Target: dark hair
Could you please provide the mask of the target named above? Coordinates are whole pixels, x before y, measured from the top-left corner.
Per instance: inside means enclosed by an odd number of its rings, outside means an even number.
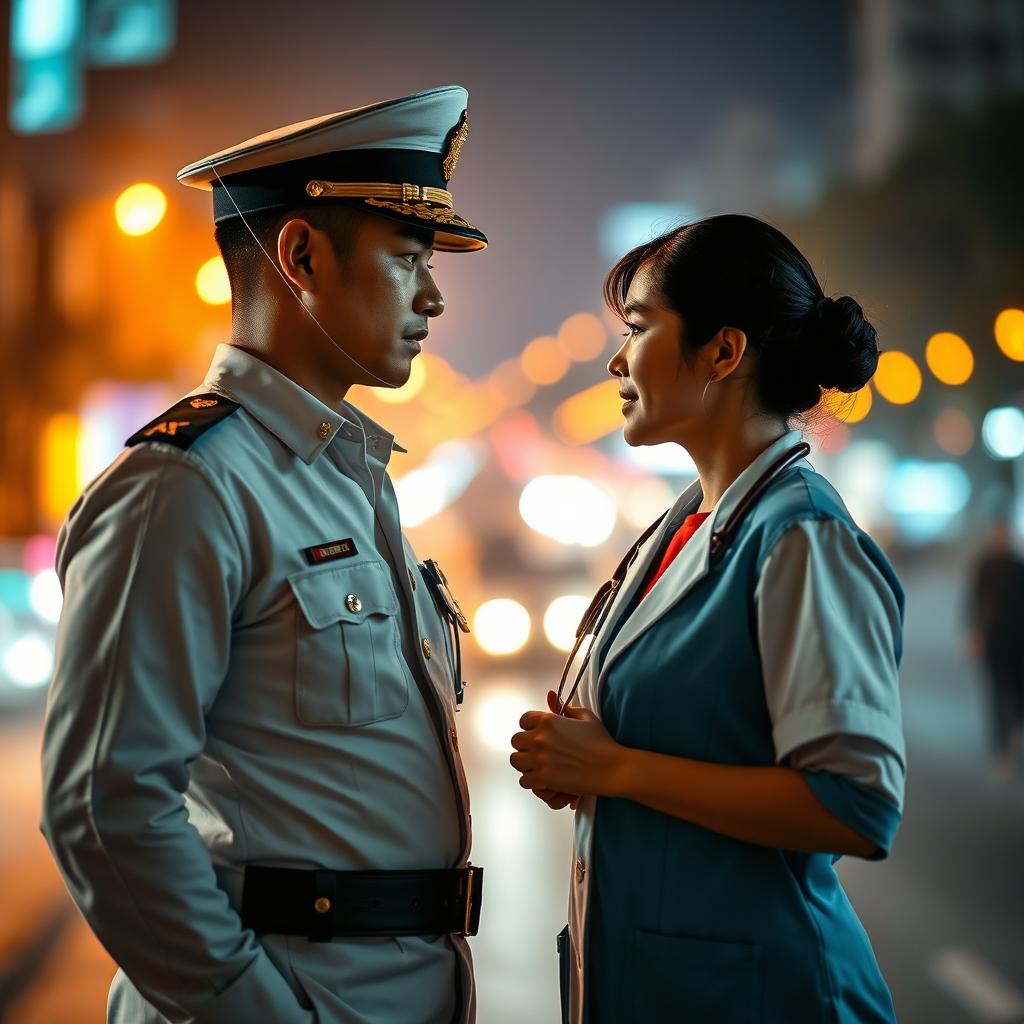
[[[337,258],[343,262],[354,248],[361,218],[368,215],[352,207],[336,203],[313,208],[297,208],[289,210],[275,210],[245,215],[252,232],[238,216],[218,223],[213,235],[226,267],[233,297],[236,301],[248,298],[259,280],[260,273],[266,266],[267,257],[263,250],[275,259],[276,238],[281,226],[290,219],[298,217],[308,221],[311,226],[328,234]]]
[[[757,356],[756,385],[763,409],[785,420],[816,406],[824,390],[835,389],[849,394],[858,390],[872,377],[878,361],[877,333],[854,298],[827,298],[805,257],[782,232],[755,217],[731,214],[707,218],[678,228],[631,250],[611,269],[604,286],[605,301],[620,318],[625,319],[625,300],[631,283],[641,267],[651,267],[656,284],[669,307],[683,319],[682,349],[686,359],[726,325],[743,331]]]

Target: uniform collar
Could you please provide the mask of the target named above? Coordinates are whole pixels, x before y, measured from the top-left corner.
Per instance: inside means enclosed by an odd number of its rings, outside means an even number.
[[[800,430],[790,430],[781,436],[752,461],[749,465],[724,492],[705,525],[710,521],[712,530],[725,524],[731,514],[760,476],[784,453],[803,440],[803,436]]]
[[[230,344],[219,344],[203,385],[225,392],[238,402],[255,418],[303,461],[311,465],[339,434],[347,440],[366,440],[367,444],[384,452],[406,450],[395,443],[391,434],[348,402],[342,402],[340,410],[331,408],[292,380],[252,354]]]
[[[614,661],[690,591],[710,570],[710,543],[713,533],[727,522],[730,515],[757,480],[780,456],[802,440],[801,431],[793,430],[781,436],[751,462],[726,490],[710,515],[704,520],[649,594],[634,608],[637,592],[650,573],[653,560],[661,550],[670,527],[685,515],[698,509],[702,494],[699,480],[693,482],[680,496],[664,518],[659,528],[640,550],[625,578],[609,616],[609,626],[629,615],[607,648],[602,648],[599,683],[603,680]]]

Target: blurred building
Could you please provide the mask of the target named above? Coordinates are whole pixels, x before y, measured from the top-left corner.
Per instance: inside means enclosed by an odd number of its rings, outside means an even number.
[[[856,115],[854,163],[857,173],[869,178],[883,172],[913,130],[932,117],[949,111],[981,109],[990,99],[1024,92],[1024,4],[1019,0],[857,0],[853,8],[854,80]]]

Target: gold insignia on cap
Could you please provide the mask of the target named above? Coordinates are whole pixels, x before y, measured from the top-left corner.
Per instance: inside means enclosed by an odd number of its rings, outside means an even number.
[[[215,407],[218,403],[216,399],[194,398],[189,403],[193,408],[200,409]]]
[[[468,137],[469,129],[467,110],[463,110],[459,122],[451,131],[447,144],[447,148],[442,167],[445,182],[450,181],[454,174],[461,150]]]
[[[437,207],[424,203],[401,203],[369,198],[364,200],[367,205],[391,210],[400,214],[443,225],[447,225],[476,230],[475,226],[457,214],[442,207]]]

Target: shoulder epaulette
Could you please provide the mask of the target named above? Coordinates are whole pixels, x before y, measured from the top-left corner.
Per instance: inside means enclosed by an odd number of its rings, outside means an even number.
[[[188,396],[140,429],[125,442],[125,446],[133,446],[141,443],[157,441],[173,445],[182,449],[188,449],[201,435],[236,411],[241,405],[220,394],[209,393]]]

